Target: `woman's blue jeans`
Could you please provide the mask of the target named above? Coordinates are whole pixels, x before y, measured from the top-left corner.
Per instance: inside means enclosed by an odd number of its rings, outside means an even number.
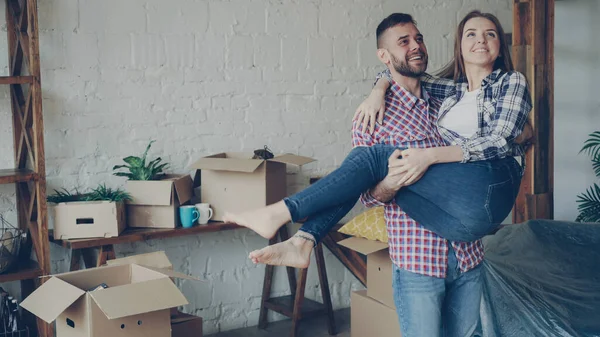
[[[512,156],[503,159],[462,163],[448,163],[432,165],[416,183],[401,188],[395,196],[395,202],[411,217],[427,229],[448,240],[467,242],[479,239],[495,230],[510,213],[518,193],[522,176],[522,168]],[[352,150],[339,168],[297,194],[284,199],[292,217],[292,222],[307,218],[300,230],[312,234],[318,242],[352,209],[362,193],[377,185],[388,174],[388,159],[396,148],[388,145],[379,144],[371,147],[357,147]]]

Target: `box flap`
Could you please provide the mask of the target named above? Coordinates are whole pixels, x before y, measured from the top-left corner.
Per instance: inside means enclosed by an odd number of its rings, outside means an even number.
[[[264,161],[260,159],[227,158],[204,157],[195,162],[191,167],[195,169],[218,170],[224,171],[243,172],[250,173],[255,171]]]
[[[195,277],[189,276],[189,275],[174,271],[170,269],[161,268],[157,268],[148,266],[141,266],[143,267],[170,277],[184,279],[201,281],[201,279]]]
[[[166,180],[146,181],[132,181],[130,180],[126,181],[126,189],[133,199],[127,203],[129,204],[140,205],[152,205],[167,206],[171,205],[173,179],[164,179]]]
[[[315,159],[308,157],[300,156],[292,154],[282,154],[284,155],[280,155],[268,160],[271,161],[278,162],[286,164],[290,164],[300,166],[304,165],[308,163],[316,161]]]
[[[168,277],[110,288],[90,292],[91,296],[101,310],[109,319],[113,319],[135,315],[154,311],[161,310],[188,304],[186,299],[176,286]]]
[[[193,196],[193,181],[189,175],[186,175],[174,181],[174,184],[176,196],[179,202],[179,204],[183,204],[190,200]]]
[[[157,268],[166,269],[172,268],[172,265],[165,252],[163,251],[159,251],[155,252],[135,255],[111,260],[107,260],[106,265],[111,266],[115,265],[136,264],[140,265],[140,266]]]
[[[383,242],[365,239],[363,238],[352,237],[338,242],[338,244],[353,250],[362,254],[367,255],[388,248],[388,244]]]
[[[56,277],[51,277],[36,290],[25,299],[20,305],[21,306],[46,322],[51,323],[65,310],[81,297],[86,292]]]

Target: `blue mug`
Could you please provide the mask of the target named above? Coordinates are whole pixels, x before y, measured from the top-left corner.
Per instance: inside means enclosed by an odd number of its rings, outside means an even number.
[[[199,213],[195,206],[180,206],[179,209],[180,220],[182,225],[184,228],[188,228],[192,227],[199,217]]]

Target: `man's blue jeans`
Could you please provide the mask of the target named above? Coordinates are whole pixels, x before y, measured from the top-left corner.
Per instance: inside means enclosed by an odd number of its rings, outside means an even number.
[[[394,299],[403,337],[434,337],[438,336],[451,337],[464,337],[481,336],[480,311],[480,305],[482,294],[482,287],[481,264],[465,273],[460,272],[454,251],[449,244],[447,275],[445,279],[432,277],[414,273],[399,268],[394,265],[393,280]]]
[[[519,189],[523,170],[512,156],[504,159],[463,163],[449,163],[432,165],[419,181],[409,186],[402,187],[396,195],[395,202],[412,218],[428,229],[448,240],[468,242],[477,240],[493,231],[504,220],[511,210]],[[388,145],[376,145],[369,147],[357,147],[352,150],[339,168],[297,194],[284,199],[293,221],[308,218],[300,230],[312,234],[318,242],[346,214],[350,211],[362,193],[377,185],[388,174],[388,159],[396,148]]]

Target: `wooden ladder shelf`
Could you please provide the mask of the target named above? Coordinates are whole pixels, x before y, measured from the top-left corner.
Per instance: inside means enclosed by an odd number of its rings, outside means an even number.
[[[0,76],[0,85],[9,85],[13,127],[15,169],[0,169],[0,184],[14,184],[16,189],[16,202],[19,228],[27,233],[27,240],[21,248],[20,257],[16,267],[0,275],[0,283],[16,281],[21,282],[21,299],[26,297],[44,280],[39,277],[50,273],[50,261],[47,214],[44,139],[40,69],[37,0],[5,0],[9,64],[9,76]],[[24,321],[30,329],[30,335],[37,335],[41,337],[53,337],[53,331],[50,325],[23,310]],[[36,259],[31,259],[32,249],[35,254]]]

